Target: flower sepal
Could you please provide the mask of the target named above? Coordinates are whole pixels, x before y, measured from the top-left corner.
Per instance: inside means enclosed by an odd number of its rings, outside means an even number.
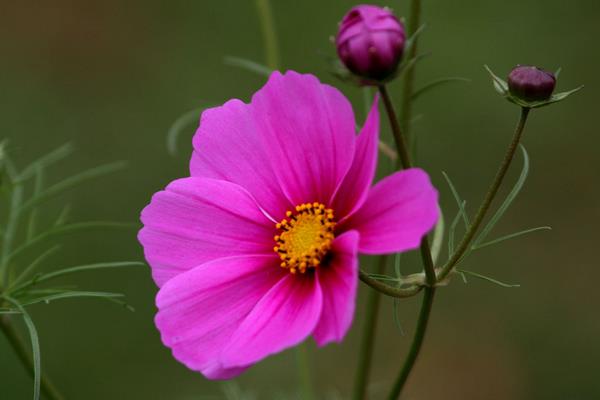
[[[500,95],[510,102],[524,108],[538,108],[562,101],[572,94],[580,90],[584,87],[583,85],[571,90],[553,94],[549,98],[542,100],[527,100],[512,94],[506,81],[499,77],[486,65],[484,65],[485,68],[490,75],[495,89]]]

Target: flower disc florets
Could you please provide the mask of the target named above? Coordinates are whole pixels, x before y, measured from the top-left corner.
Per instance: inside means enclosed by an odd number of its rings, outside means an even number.
[[[304,273],[310,268],[316,268],[321,264],[331,247],[334,236],[335,221],[332,209],[327,208],[322,204],[317,202],[301,204],[295,208],[295,212],[287,211],[286,216],[287,218],[276,224],[276,228],[280,230],[279,234],[274,237],[276,244],[273,250],[280,255],[282,268],[287,268],[293,275],[297,272]]]

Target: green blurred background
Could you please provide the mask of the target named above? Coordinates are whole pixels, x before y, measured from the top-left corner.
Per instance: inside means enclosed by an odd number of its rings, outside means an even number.
[[[600,200],[596,89],[599,83],[600,2],[596,0],[523,0],[454,2],[425,0],[423,13],[427,26],[420,47],[432,55],[418,66],[417,86],[443,76],[465,76],[473,81],[443,86],[415,102],[416,113],[424,115],[413,127],[419,138],[419,158],[441,192],[441,204],[450,216],[456,208],[440,171],[448,171],[473,212],[495,171],[516,121],[518,109],[496,95],[482,66],[486,62],[501,76],[517,63],[533,63],[552,70],[562,67],[558,90],[585,84],[585,90],[557,106],[533,112],[524,140],[531,158],[530,178],[521,194],[493,235],[546,224],[554,228],[474,253],[464,267],[522,286],[508,290],[472,278],[466,286],[458,277],[438,294],[424,350],[407,388],[405,399],[600,399],[598,372],[600,353],[598,231]],[[0,2],[0,137],[10,139],[11,154],[20,166],[68,141],[78,148],[74,156],[49,171],[53,180],[104,162],[127,159],[129,168],[71,191],[46,206],[47,219],[66,202],[73,204],[72,221],[97,220],[134,221],[153,193],[187,172],[192,126],[182,134],[177,157],[169,156],[165,144],[166,131],[180,114],[205,104],[219,104],[234,96],[246,100],[265,82],[263,77],[223,64],[223,57],[233,55],[261,61],[265,56],[253,1],[96,1],[57,0]],[[224,383],[208,381],[177,363],[162,345],[153,324],[155,287],[146,268],[88,273],[75,279],[83,289],[123,291],[136,310],[135,314],[104,301],[70,300],[31,307],[40,333],[44,368],[69,399],[198,399],[223,397]],[[334,80],[322,55],[335,55],[328,37],[335,33],[338,20],[355,1],[276,0],[273,6],[284,68],[313,73],[336,86],[352,99],[360,121],[364,117],[361,90]],[[355,322],[344,344],[320,349],[309,343],[312,374],[319,398],[347,398],[352,387],[366,291],[362,286]],[[393,324],[391,300],[385,299],[378,331],[371,399],[385,394],[400,366],[413,333],[419,297],[400,303],[399,316],[406,333],[404,337]],[[90,262],[141,259],[141,250],[133,232],[98,232],[64,237],[66,248],[47,267],[62,267]],[[236,387],[261,399],[298,397],[299,378],[293,349],[261,362],[235,381]],[[32,383],[3,337],[0,341],[0,399],[30,399]],[[377,2],[391,7],[400,15],[408,15],[408,1]],[[417,258],[405,257],[407,270],[418,268]],[[509,179],[514,179],[521,161],[518,157]],[[400,87],[393,85],[392,94],[399,101]]]

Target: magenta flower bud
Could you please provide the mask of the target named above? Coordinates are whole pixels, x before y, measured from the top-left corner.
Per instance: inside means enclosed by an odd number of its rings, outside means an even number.
[[[341,22],[336,39],[336,44],[338,55],[347,68],[355,74],[365,78],[379,81],[390,77],[395,71],[401,59],[406,40],[404,28],[398,19],[387,9],[372,5],[360,5],[353,8],[346,14]]]
[[[554,74],[534,66],[523,66],[517,65],[510,73],[508,77],[508,85],[510,93],[517,98],[527,101],[542,101],[550,98],[555,88],[556,80]]]

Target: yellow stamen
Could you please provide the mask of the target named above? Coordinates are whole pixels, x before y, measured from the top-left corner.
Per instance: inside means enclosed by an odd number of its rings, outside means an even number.
[[[286,212],[286,217],[275,225],[279,232],[274,237],[276,244],[274,251],[280,255],[281,267],[287,269],[293,274],[304,273],[308,270],[319,266],[330,249],[334,236],[334,230],[335,224],[333,210],[327,208],[321,203],[316,202],[301,204],[295,207],[295,213],[291,211]]]

